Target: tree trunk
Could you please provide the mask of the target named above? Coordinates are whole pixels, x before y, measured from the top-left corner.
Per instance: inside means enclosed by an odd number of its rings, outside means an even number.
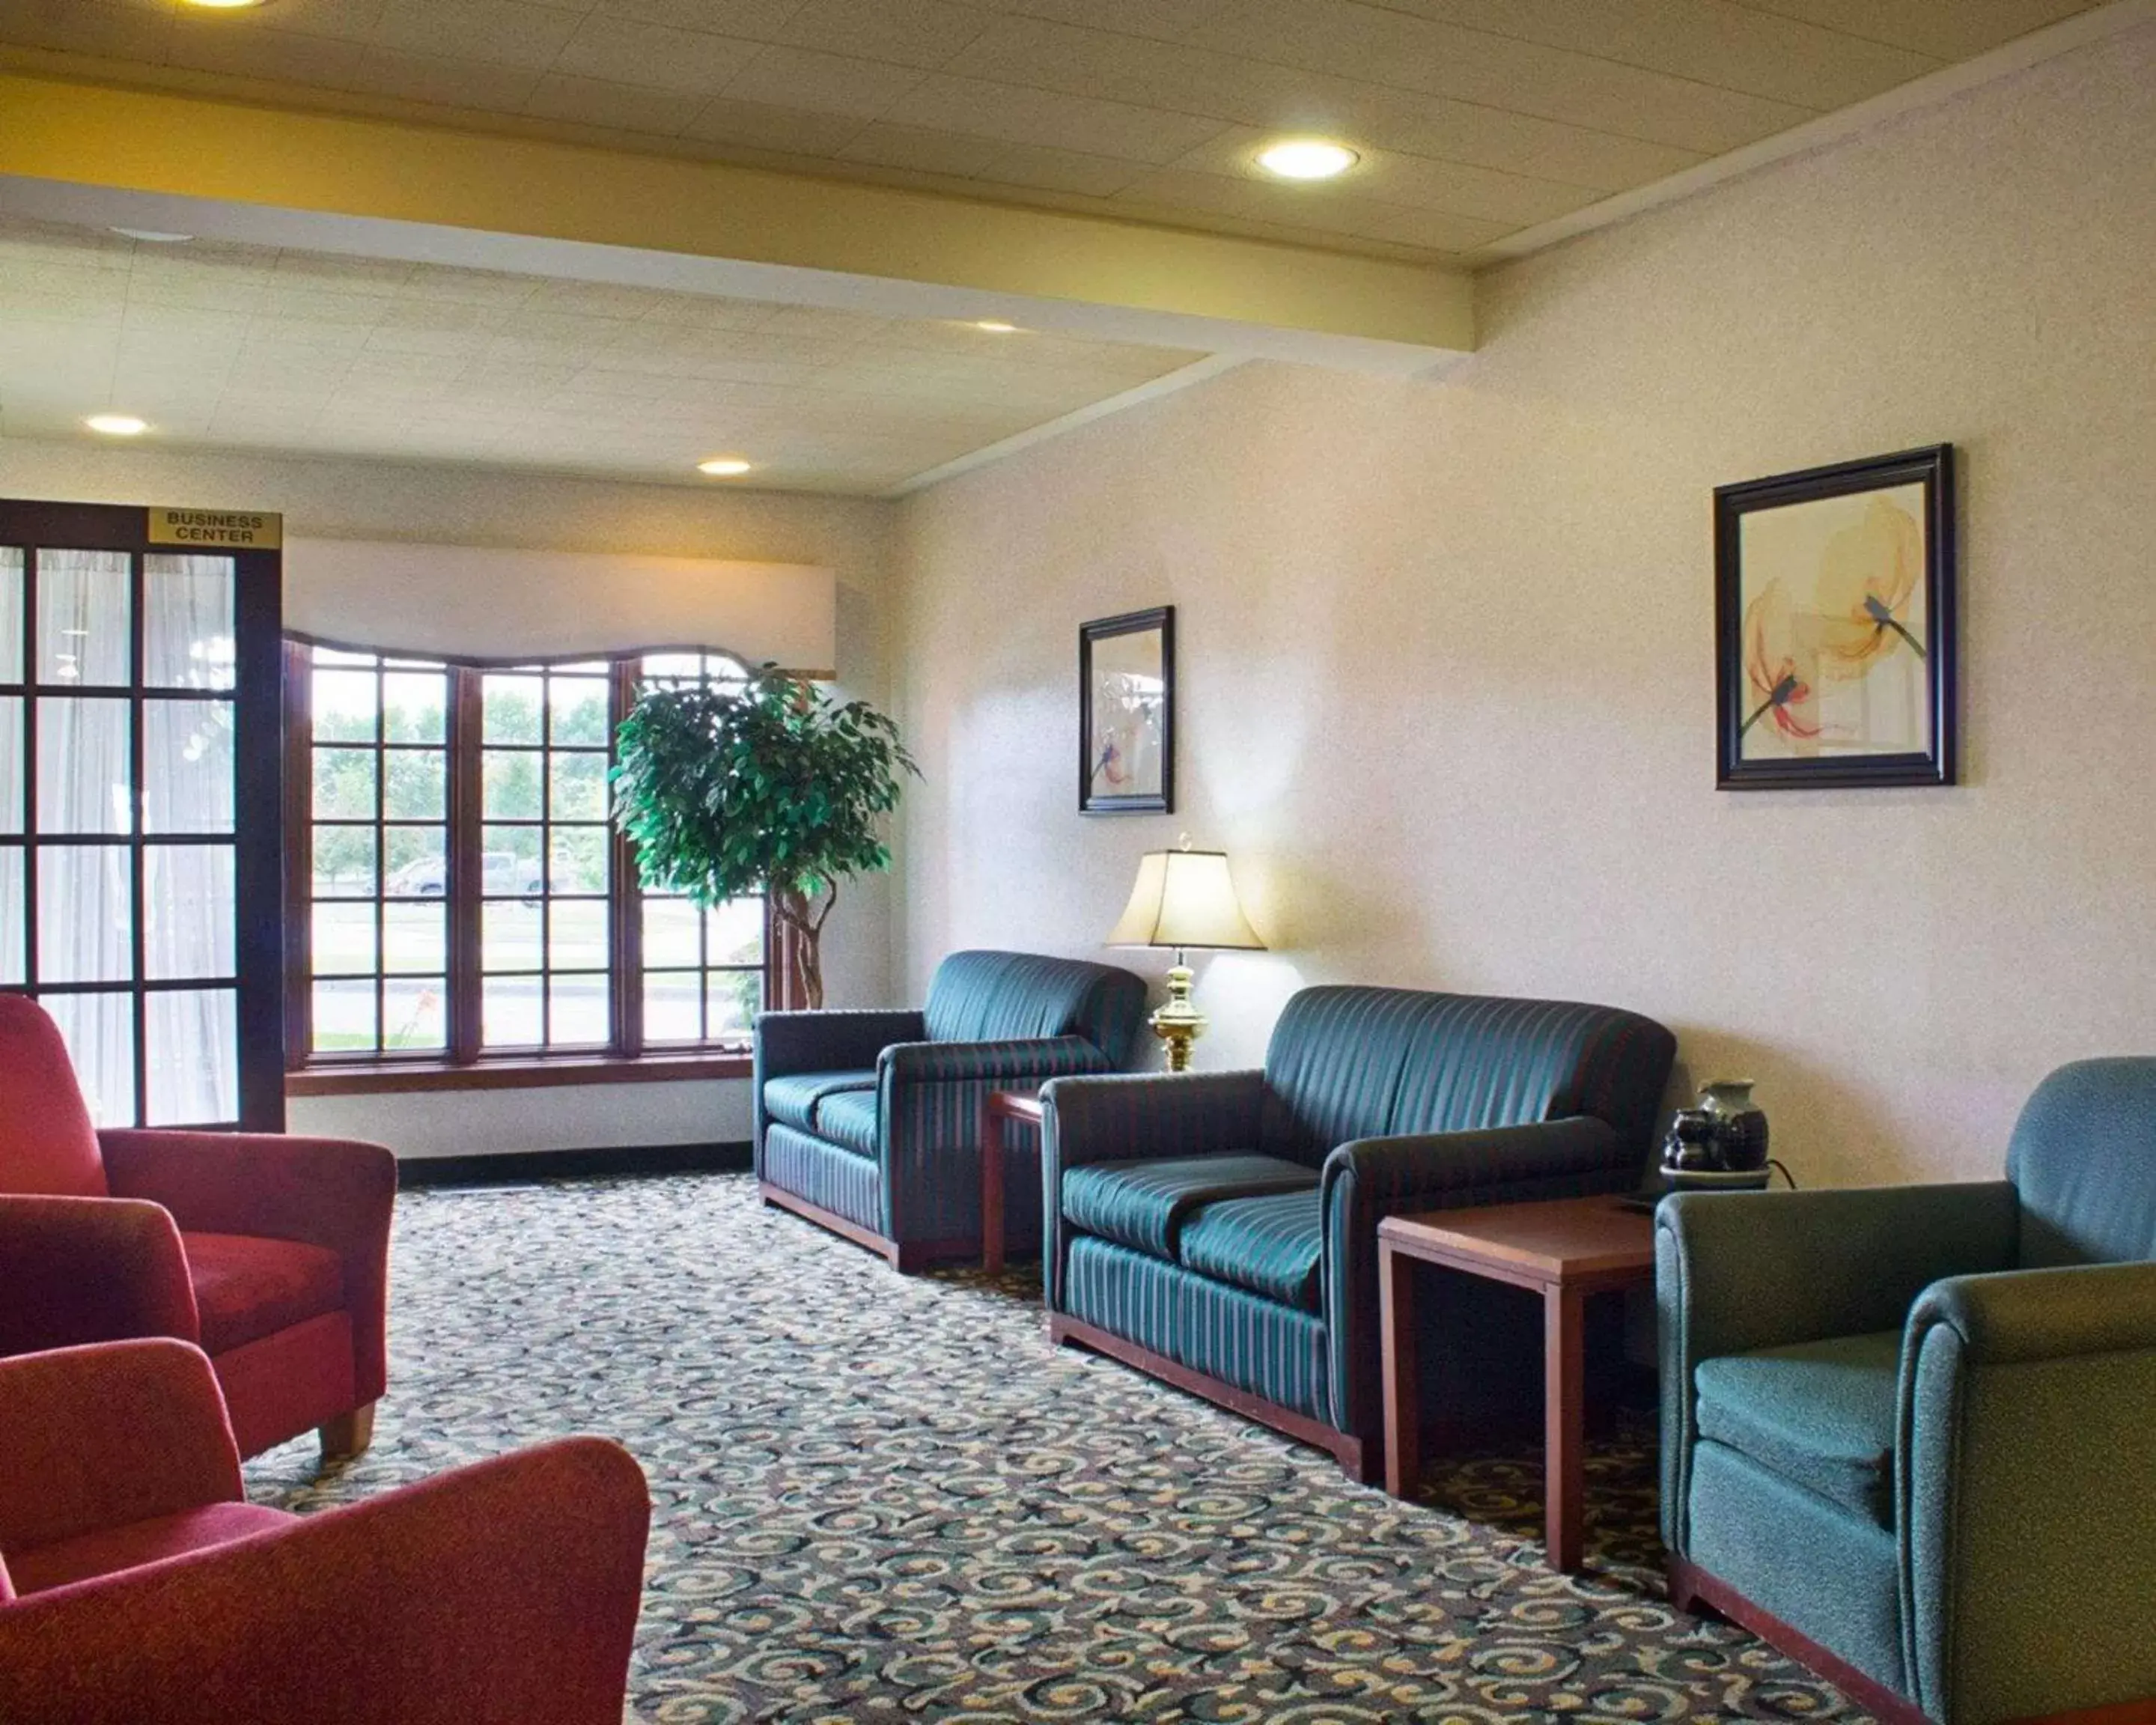
[[[820,957],[820,936],[823,916],[810,916],[808,896],[790,888],[777,893],[775,901],[780,923],[793,935],[795,958],[804,1003],[809,1010],[821,1009],[824,1000]]]

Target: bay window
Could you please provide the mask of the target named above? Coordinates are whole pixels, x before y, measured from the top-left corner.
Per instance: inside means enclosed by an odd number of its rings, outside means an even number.
[[[715,684],[743,678],[742,665],[716,653],[669,653],[529,665],[480,665],[377,654],[295,640],[287,645],[289,978],[286,1040],[295,1090],[390,1087],[400,1080],[493,1082],[647,1061],[655,1067],[745,1051],[756,1010],[778,991],[767,907],[760,899],[701,909],[684,896],[643,890],[630,845],[608,823],[613,732],[645,682]]]

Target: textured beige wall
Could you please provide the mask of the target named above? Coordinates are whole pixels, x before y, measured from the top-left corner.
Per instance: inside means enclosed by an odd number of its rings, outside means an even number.
[[[844,687],[880,703],[888,701],[887,582],[892,506],[880,501],[730,490],[622,485],[456,468],[207,454],[0,439],[0,497],[280,510],[294,535],[822,564],[838,576],[838,668]],[[292,1106],[294,1129],[377,1137],[407,1156],[737,1140],[748,1136],[747,1085],[716,1082],[403,1096],[316,1098]],[[850,890],[827,932],[827,983],[834,1004],[880,1004],[891,995],[891,891],[880,879]]]
[[[911,801],[905,865],[904,969],[914,988],[949,947],[996,942],[1092,955],[1127,893],[1137,854],[1189,833],[1230,850],[1252,917],[1276,952],[1201,960],[1200,999],[1216,1019],[1201,1065],[1255,1060],[1282,997],[1301,983],[1342,979],[1604,999],[1656,1014],[1678,1031],[1688,1076],[1753,1075],[1800,1179],[1840,1183],[1994,1173],[2018,1101],[2046,1068],[2070,1056],[2156,1046],[2156,31],[2145,30],[1487,278],[1483,351],[1447,382],[1396,384],[1254,367],[931,490],[905,506],[898,664],[929,786]],[[1727,794],[1714,791],[1710,492],[1714,485],[1943,439],[1962,449],[1966,784],[1953,790]],[[1075,814],[1075,632],[1081,619],[1167,601],[1178,606],[1181,807],[1173,818],[1084,819]]]

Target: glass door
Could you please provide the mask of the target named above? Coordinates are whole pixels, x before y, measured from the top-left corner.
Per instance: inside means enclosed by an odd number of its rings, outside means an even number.
[[[163,547],[149,543],[149,512],[139,508],[0,502],[0,989],[29,993],[59,1022],[96,1123],[101,1127],[220,1125],[274,1131],[283,1127],[280,555],[276,551]]]

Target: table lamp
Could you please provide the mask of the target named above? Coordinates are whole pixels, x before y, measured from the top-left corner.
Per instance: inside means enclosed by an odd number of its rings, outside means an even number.
[[[1169,1070],[1178,1072],[1188,1069],[1192,1044],[1208,1024],[1190,999],[1193,974],[1184,960],[1189,948],[1264,950],[1264,943],[1250,927],[1237,900],[1224,851],[1193,850],[1186,835],[1178,849],[1144,854],[1129,901],[1106,940],[1109,945],[1173,949],[1176,961],[1166,977],[1169,998],[1148,1019],[1152,1031],[1166,1046]]]

